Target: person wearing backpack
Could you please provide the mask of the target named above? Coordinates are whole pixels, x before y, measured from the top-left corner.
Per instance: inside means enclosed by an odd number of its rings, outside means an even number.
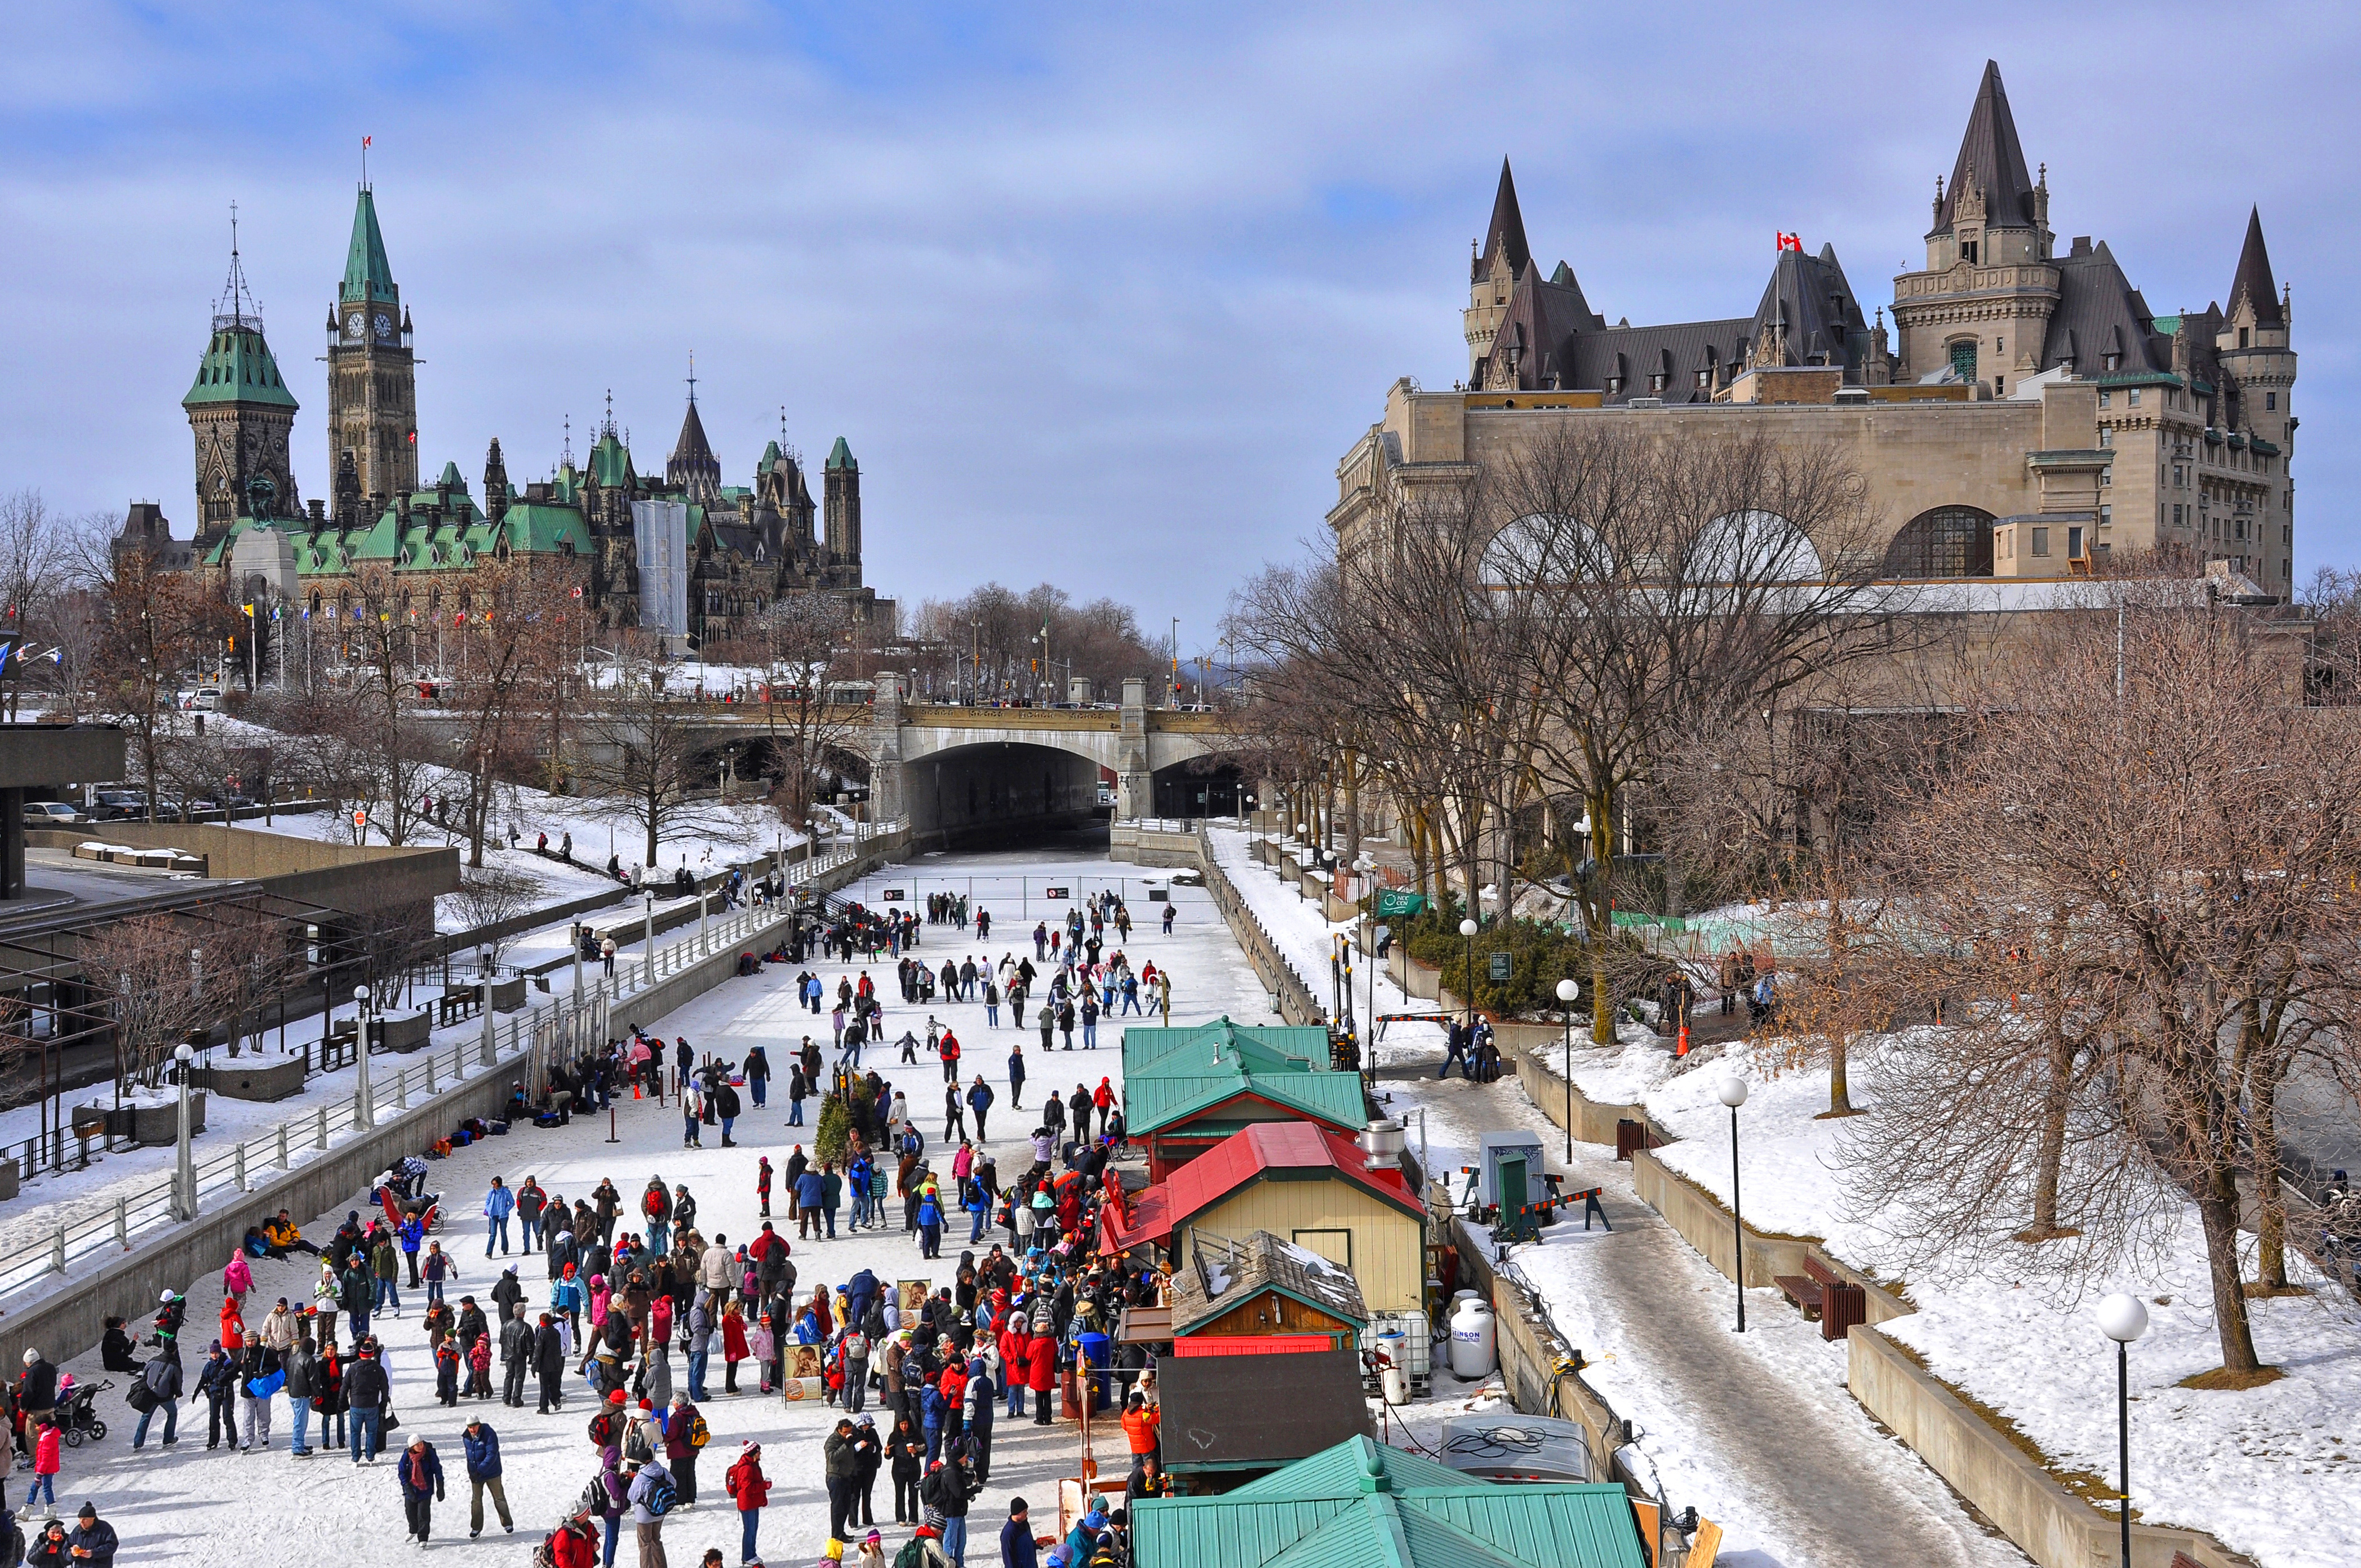
[[[697,1502],[696,1462],[710,1437],[708,1425],[686,1391],[675,1398],[664,1425],[664,1453],[678,1497],[678,1507],[686,1510]]]
[[[652,1255],[662,1255],[669,1250],[669,1223],[672,1214],[672,1200],[660,1176],[653,1176],[640,1201],[642,1215],[646,1222],[647,1245]],[[661,1556],[661,1541],[656,1548]]]
[[[741,1515],[741,1568],[758,1564],[757,1538],[761,1512],[767,1501],[771,1485],[761,1470],[761,1449],[759,1444],[749,1441],[741,1445],[741,1454],[725,1474],[725,1489]]]
[[[638,1548],[638,1568],[667,1568],[663,1540],[664,1521],[678,1501],[672,1477],[660,1461],[652,1460],[642,1464],[629,1485],[627,1496]]]

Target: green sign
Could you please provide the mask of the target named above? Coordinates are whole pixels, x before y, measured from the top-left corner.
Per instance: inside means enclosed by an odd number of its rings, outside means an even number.
[[[1489,979],[1494,982],[1506,982],[1511,978],[1513,957],[1510,952],[1496,951],[1489,954]]]
[[[1375,911],[1379,917],[1405,917],[1416,915],[1425,907],[1427,901],[1422,894],[1404,890],[1389,889],[1378,892]]]

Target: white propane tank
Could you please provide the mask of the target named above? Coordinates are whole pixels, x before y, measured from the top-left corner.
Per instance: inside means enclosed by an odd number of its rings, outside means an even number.
[[[1400,1406],[1408,1403],[1409,1396],[1405,1365],[1407,1348],[1405,1337],[1400,1330],[1384,1330],[1375,1336],[1375,1348],[1385,1359],[1381,1376],[1381,1390],[1384,1400],[1388,1405]]]
[[[1449,1357],[1452,1373],[1465,1382],[1488,1378],[1494,1368],[1496,1350],[1496,1326],[1491,1309],[1480,1298],[1470,1295],[1458,1298],[1448,1325],[1450,1340]]]

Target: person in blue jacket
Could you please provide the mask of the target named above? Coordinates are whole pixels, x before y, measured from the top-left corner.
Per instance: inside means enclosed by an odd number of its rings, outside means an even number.
[[[408,1532],[423,1546],[429,1538],[433,1503],[445,1497],[445,1477],[435,1449],[422,1436],[416,1436],[401,1454],[395,1468],[405,1508]]]
[[[398,1244],[407,1258],[410,1288],[417,1289],[423,1287],[420,1270],[420,1253],[424,1240],[425,1227],[423,1217],[412,1215],[402,1221],[397,1234]]]
[[[485,1199],[482,1212],[487,1220],[487,1236],[486,1257],[491,1256],[493,1241],[497,1239],[503,1256],[510,1252],[509,1221],[515,1209],[515,1197],[501,1177],[494,1175]]]
[[[939,1259],[942,1230],[945,1223],[945,1214],[938,1188],[930,1182],[922,1191],[916,1212],[917,1225],[921,1244],[922,1256],[928,1259]]]
[[[504,1494],[498,1432],[478,1415],[471,1418],[462,1434],[465,1461],[471,1489],[470,1512],[470,1539],[480,1536],[484,1522],[484,1497],[489,1489],[504,1531],[513,1531],[513,1523]]]
[[[948,1411],[948,1404],[938,1384],[930,1382],[925,1385],[920,1405],[921,1423],[925,1444],[927,1463],[931,1465],[939,1459],[943,1426]]]

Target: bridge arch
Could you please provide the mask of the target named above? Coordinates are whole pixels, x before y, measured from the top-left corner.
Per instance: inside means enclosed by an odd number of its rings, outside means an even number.
[[[947,845],[968,843],[1013,832],[1043,831],[1082,824],[1099,814],[1100,764],[1074,750],[1049,743],[1043,740],[991,740],[937,748],[901,762],[901,808],[917,839]]]

